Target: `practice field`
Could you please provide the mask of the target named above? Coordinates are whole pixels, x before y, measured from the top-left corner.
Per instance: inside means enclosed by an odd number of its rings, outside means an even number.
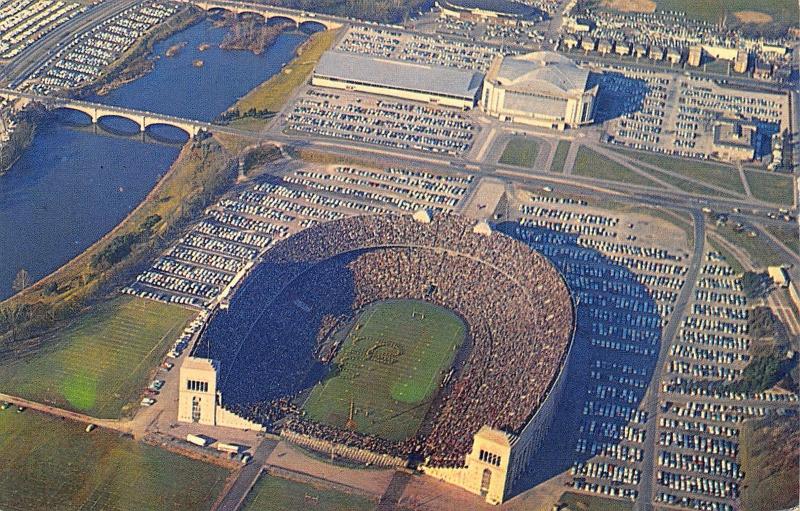
[[[539,144],[535,141],[527,138],[515,137],[508,141],[500,158],[498,163],[528,168],[533,168],[539,151]]]
[[[0,366],[0,391],[39,402],[55,405],[102,418],[118,418],[126,404],[133,402],[146,384],[148,373],[158,362],[195,312],[176,306],[128,296],[123,296],[99,306],[53,338],[44,341],[41,349],[14,360],[4,361]]]
[[[655,9],[662,11],[683,11],[691,18],[713,22],[719,22],[726,14],[730,19],[735,15],[744,22],[754,22],[761,23],[773,21],[798,20],[798,4],[796,0],[707,0],[700,2],[689,0],[605,0],[603,5],[621,11],[651,12]]]
[[[376,508],[376,504],[365,497],[343,493],[333,490],[314,486],[277,477],[263,473],[243,504],[243,511],[280,511],[305,509],[309,508],[318,511],[370,511]]]
[[[0,472],[0,509],[11,511],[70,511],[77,510],[110,511],[168,510],[195,511],[208,510],[221,490],[229,473],[223,468],[193,460],[123,437],[112,431],[97,429],[90,433],[84,431],[85,425],[29,411],[20,414],[11,409],[0,411],[0,456],[3,468]]]
[[[394,300],[375,303],[365,308],[355,323],[334,360],[338,369],[328,378],[313,389],[304,407],[310,419],[343,428],[347,427],[351,399],[353,404],[356,430],[363,433],[376,435],[392,441],[401,441],[417,432],[444,376],[451,366],[457,351],[465,339],[466,327],[462,320],[451,311],[428,303],[410,300]]]

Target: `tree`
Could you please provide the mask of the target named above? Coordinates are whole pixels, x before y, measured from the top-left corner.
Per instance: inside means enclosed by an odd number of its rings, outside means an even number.
[[[26,269],[22,268],[17,273],[12,285],[12,289],[18,292],[20,292],[27,288],[30,285],[31,281],[29,273]]]

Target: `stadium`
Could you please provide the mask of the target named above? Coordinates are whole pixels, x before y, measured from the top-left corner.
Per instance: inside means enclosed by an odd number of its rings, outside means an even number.
[[[536,7],[520,2],[509,0],[439,0],[435,3],[443,16],[451,17],[467,21],[474,21],[487,22],[506,25],[515,25],[520,22],[528,22],[532,23],[542,21],[545,17],[545,13]]]
[[[349,217],[316,225],[274,244],[226,310],[217,312],[192,354],[194,361],[207,359],[213,380],[181,373],[180,420],[215,423],[208,415],[209,403],[227,419],[238,415],[243,425],[258,424],[306,447],[328,450],[337,445],[342,456],[361,461],[411,464],[431,476],[456,484],[497,504],[504,500],[549,426],[561,392],[574,331],[574,309],[570,293],[560,273],[540,253],[482,223],[455,215],[418,213],[414,215],[386,214]]]

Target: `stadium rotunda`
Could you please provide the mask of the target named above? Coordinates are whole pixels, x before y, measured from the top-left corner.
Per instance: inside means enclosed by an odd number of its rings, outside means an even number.
[[[591,83],[589,71],[575,64],[571,59],[550,51],[541,51],[515,56],[500,56],[494,60],[484,80],[481,102],[481,106],[486,113],[501,120],[563,130],[567,128],[593,123],[599,85]]]

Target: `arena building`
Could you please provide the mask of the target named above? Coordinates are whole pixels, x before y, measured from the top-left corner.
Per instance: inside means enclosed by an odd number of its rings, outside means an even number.
[[[250,430],[255,424],[302,445],[387,467],[408,463],[432,477],[455,484],[496,504],[503,502],[527,467],[550,425],[563,390],[575,326],[574,308],[569,290],[558,270],[543,256],[525,244],[492,229],[489,224],[454,215],[419,212],[414,215],[388,214],[355,216],[317,224],[273,245],[226,309],[217,311],[181,372],[179,421],[207,424],[236,423],[228,418],[233,414],[243,421],[235,426]],[[405,352],[382,329],[379,338],[370,338],[359,314],[373,306],[394,301],[430,304],[458,317],[467,328],[465,341],[443,350],[450,353],[446,366],[437,366],[430,393],[416,399],[394,397],[401,380],[383,381],[383,375],[395,371],[406,382],[409,369],[417,370],[419,351]],[[351,388],[322,400],[335,406],[321,416],[308,406],[318,388],[326,392],[339,377]],[[420,423],[406,436],[391,439],[380,433],[421,408]],[[393,389],[387,403],[366,402],[383,387]],[[381,363],[382,371],[358,374]],[[421,321],[411,313],[402,323]],[[333,374],[321,370],[337,362]],[[345,329],[347,338],[335,334]]]
[[[323,55],[316,67],[311,81],[312,85],[364,92],[466,109],[471,109],[476,105],[484,77],[483,73],[440,66],[422,64],[353,53],[330,50]]]
[[[541,21],[545,18],[543,11],[533,6],[510,0],[438,0],[436,4],[442,17],[450,17],[465,21],[491,23],[505,25],[516,25],[522,22],[533,23]]]
[[[591,84],[589,71],[578,66],[571,60],[556,53],[544,51],[517,56],[498,57],[492,64],[484,81],[481,106],[486,113],[502,120],[562,130],[566,128],[593,123],[599,85]]]

